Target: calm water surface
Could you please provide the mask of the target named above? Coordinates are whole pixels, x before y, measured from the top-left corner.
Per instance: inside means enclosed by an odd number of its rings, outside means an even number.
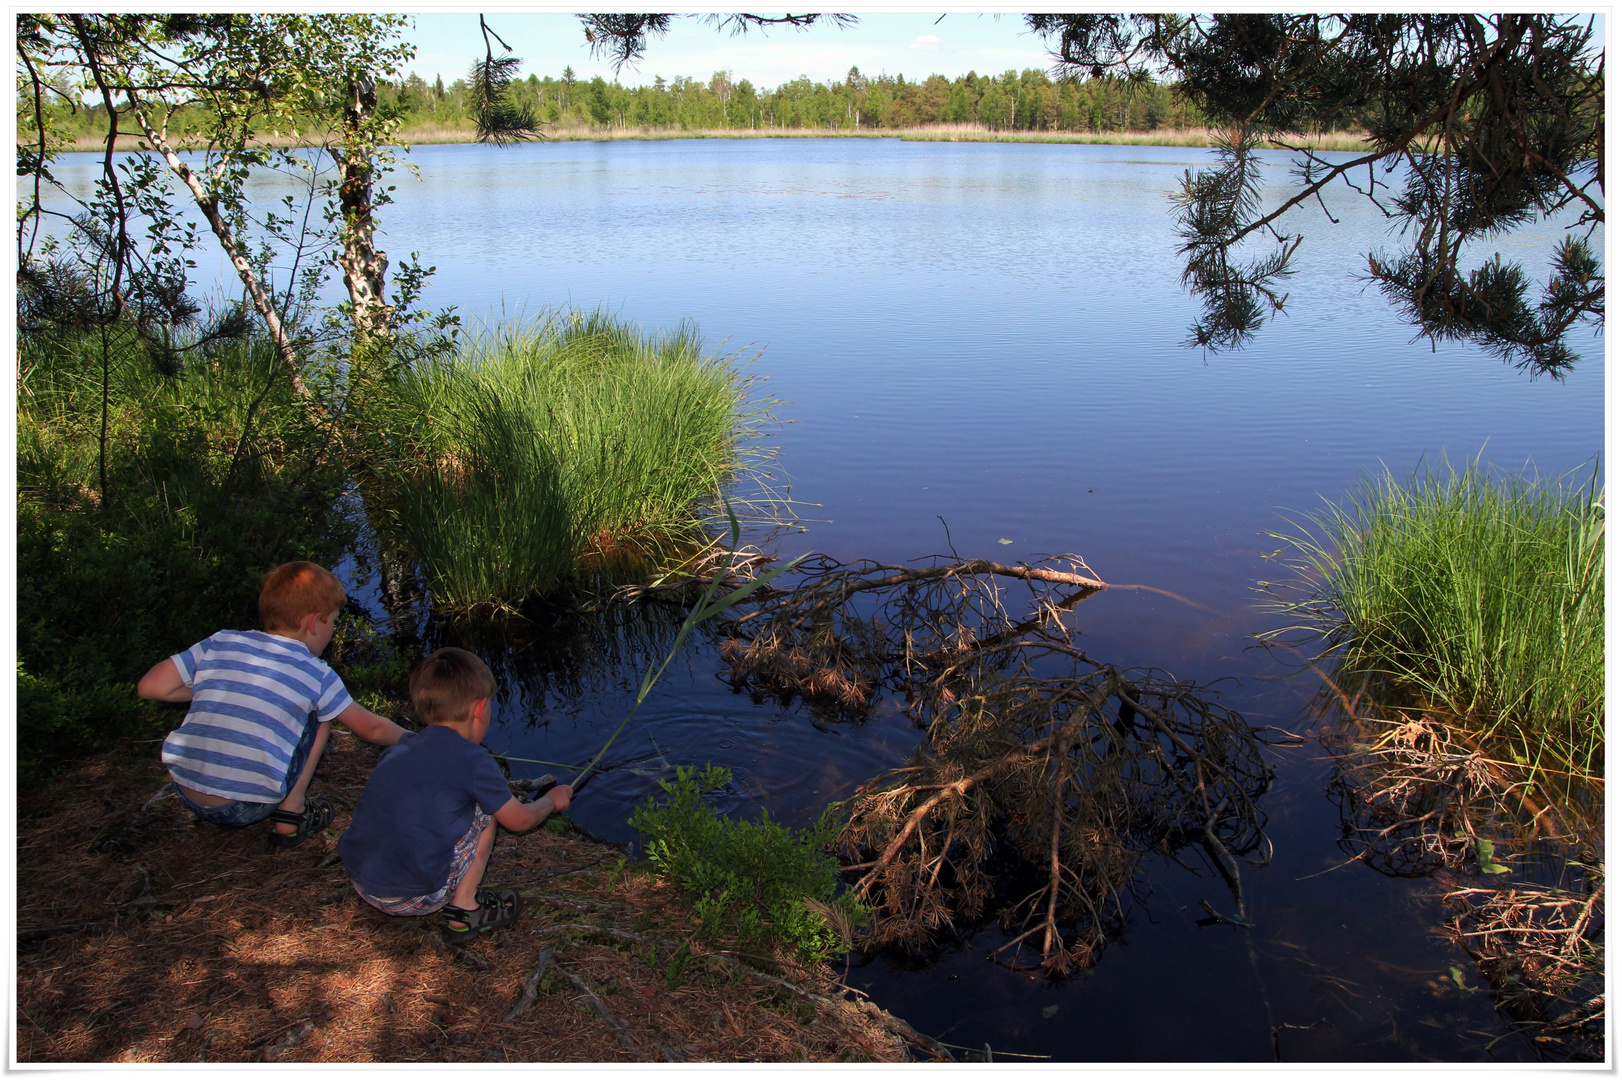
[[[1551,475],[1591,463],[1603,446],[1603,341],[1580,337],[1584,359],[1566,382],[1533,381],[1470,347],[1422,343],[1356,275],[1365,251],[1398,244],[1378,212],[1349,191],[1325,192],[1336,226],[1314,207],[1284,224],[1305,234],[1286,318],[1275,319],[1244,353],[1209,356],[1183,346],[1196,305],[1180,290],[1168,193],[1204,153],[1180,148],[790,140],[563,143],[507,149],[436,145],[412,151],[422,180],[400,179],[383,244],[395,259],[414,250],[439,269],[425,300],[475,320],[563,306],[601,307],[653,329],[691,318],[715,350],[750,356],[784,423],[772,438],[808,529],[778,548],[900,563],[948,548],[1005,560],[1077,552],[1106,580],[1168,589],[1192,604],[1141,591],[1102,592],[1077,610],[1092,655],[1204,681],[1232,677],[1224,699],[1254,722],[1301,730],[1313,684],[1252,643],[1270,622],[1254,605],[1284,513],[1336,499],[1370,470],[1472,459]],[[1274,752],[1280,780],[1263,800],[1276,857],[1246,880],[1256,932],[1196,924],[1201,899],[1232,906],[1221,879],[1168,863],[1150,866],[1127,931],[1088,975],[1062,984],[1030,979],[986,961],[1003,936],[992,926],[950,945],[927,967],[879,957],[852,973],[852,982],[921,1029],[956,1044],[1077,1061],[1273,1061],[1275,1027],[1283,1061],[1527,1060],[1530,1049],[1505,1031],[1466,958],[1434,937],[1442,915],[1432,883],[1391,879],[1344,860],[1324,752],[1314,741]],[[593,831],[628,840],[627,814],[675,764],[713,762],[734,770],[726,807],[802,822],[911,750],[918,734],[893,707],[864,724],[822,725],[802,709],[754,703],[720,683],[712,648],[699,643],[666,679],[610,754],[634,766],[595,779],[572,813]],[[490,743],[500,751],[557,761],[583,761],[624,713],[646,656],[663,650],[658,626],[620,635],[613,661],[562,668],[509,641],[521,678],[511,678]],[[1535,227],[1487,246],[1542,273],[1553,232]],[[1464,968],[1467,991],[1451,984],[1450,965]]]

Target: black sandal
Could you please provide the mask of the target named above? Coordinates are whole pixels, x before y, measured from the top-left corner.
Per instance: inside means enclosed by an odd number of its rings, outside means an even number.
[[[476,907],[470,910],[447,904],[440,910],[448,920],[464,923],[461,927],[446,925],[443,929],[447,940],[454,944],[463,944],[481,934],[512,924],[518,919],[522,905],[520,895],[514,890],[479,889],[476,893]]]
[[[307,798],[304,811],[297,813],[279,809],[272,812],[268,820],[274,823],[295,825],[295,832],[286,835],[272,828],[271,843],[276,846],[289,848],[296,846],[313,833],[320,832],[329,826],[335,817],[335,811],[331,803],[324,798]]]

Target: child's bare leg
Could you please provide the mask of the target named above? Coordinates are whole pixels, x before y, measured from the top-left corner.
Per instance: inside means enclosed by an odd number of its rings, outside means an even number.
[[[478,906],[476,895],[492,852],[497,825],[493,817],[480,835],[475,853],[466,873],[462,877],[450,901],[451,905],[466,910],[472,910]]]
[[[301,773],[285,799],[279,804],[278,809],[294,813],[301,813],[305,808],[305,796],[312,780],[321,755],[329,737],[330,723],[320,723],[319,727]],[[276,832],[286,835],[290,835],[297,831],[297,826],[289,823],[278,822],[274,827]]]

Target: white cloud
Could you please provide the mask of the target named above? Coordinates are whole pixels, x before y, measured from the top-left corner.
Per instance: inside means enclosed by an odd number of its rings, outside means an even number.
[[[941,47],[942,39],[932,34],[918,36],[909,46],[910,49],[936,51]]]

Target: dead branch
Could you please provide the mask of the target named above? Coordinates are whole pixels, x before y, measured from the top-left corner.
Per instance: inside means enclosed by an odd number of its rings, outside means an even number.
[[[1501,887],[1461,886],[1448,891],[1443,901],[1453,914],[1444,932],[1477,963],[1500,1008],[1530,1036],[1541,1054],[1555,1060],[1603,1060],[1604,1051],[1603,949],[1602,930],[1603,866],[1594,865],[1592,826],[1584,823],[1589,808],[1603,805],[1603,781],[1561,773],[1564,791],[1551,790],[1548,773],[1490,756],[1492,748],[1464,728],[1462,721],[1423,709],[1382,708],[1364,697],[1366,685],[1350,700],[1332,685],[1322,699],[1335,714],[1328,741],[1337,766],[1331,789],[1340,797],[1348,851],[1382,872],[1394,876],[1428,876],[1441,870],[1505,879]],[[1562,880],[1576,879],[1576,891],[1510,881],[1513,870],[1527,874],[1541,864],[1559,867]]]
[[[1329,743],[1337,768],[1330,788],[1340,801],[1348,835],[1344,845],[1390,876],[1426,876],[1444,868],[1455,871],[1479,870],[1483,851],[1496,851],[1496,858],[1529,858],[1540,852],[1561,858],[1584,844],[1583,811],[1569,799],[1547,789],[1541,776],[1527,768],[1492,758],[1465,730],[1442,715],[1422,710],[1381,710],[1368,705],[1361,715],[1342,713]],[[1586,802],[1602,804],[1602,786],[1592,786]],[[1574,790],[1583,784],[1582,778],[1567,777]]]
[[[1602,880],[1588,895],[1531,886],[1502,889],[1463,888],[1450,891],[1443,900],[1454,913],[1447,927],[1448,936],[1469,954],[1491,986],[1496,1003],[1528,1033],[1542,1053],[1557,1060],[1598,1061],[1604,1058],[1604,963],[1602,918],[1596,913],[1605,888]]]
[[[1088,964],[1125,920],[1125,901],[1144,854],[1203,842],[1232,886],[1242,920],[1245,914],[1236,853],[1267,852],[1255,800],[1271,781],[1257,731],[1205,689],[1153,671],[1121,671],[1075,648],[1068,623],[1079,603],[1107,586],[1078,556],[1064,556],[1025,566],[974,558],[913,567],[812,557],[732,612],[719,645],[734,685],[757,696],[800,697],[827,719],[865,718],[883,693],[903,699],[927,737],[909,762],[863,785],[844,807],[849,817],[836,846],[858,894],[875,906],[862,940],[869,946],[921,947],[936,935],[996,907],[1014,935],[1010,948],[1039,947],[1041,968],[1055,976]],[[1039,886],[1007,898],[1015,880],[989,869],[997,852],[1012,854],[1040,880]],[[747,576],[754,564],[733,562],[711,572]]]

